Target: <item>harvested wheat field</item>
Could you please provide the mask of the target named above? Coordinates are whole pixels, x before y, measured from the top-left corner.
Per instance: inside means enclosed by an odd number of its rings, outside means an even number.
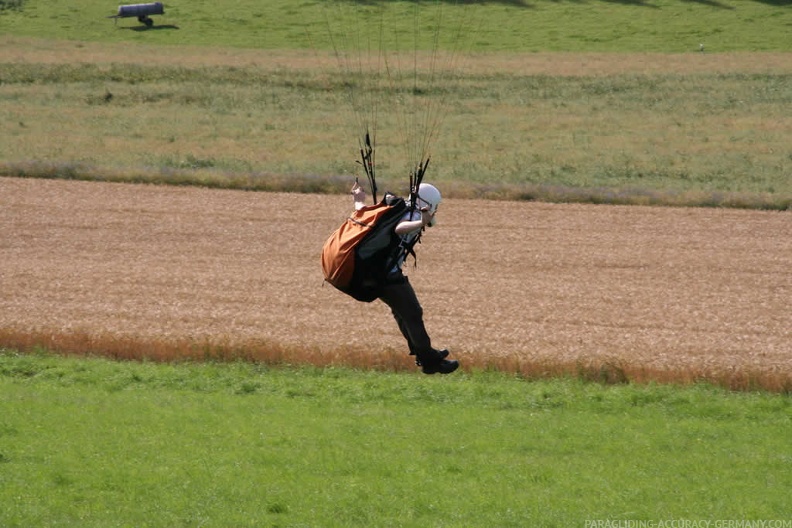
[[[427,326],[436,346],[448,347],[465,368],[498,368],[532,376],[566,373],[608,381],[688,382],[703,379],[735,388],[792,389],[792,215],[784,212],[447,200],[441,206],[438,226],[428,230],[418,250],[418,268],[405,267],[424,307]],[[352,209],[350,196],[275,194],[127,184],[0,178],[0,345],[25,348],[41,345],[64,352],[105,354],[123,358],[237,357],[267,361],[342,364],[391,369],[413,369],[401,336],[384,303],[360,304],[323,283],[318,257],[324,241]]]

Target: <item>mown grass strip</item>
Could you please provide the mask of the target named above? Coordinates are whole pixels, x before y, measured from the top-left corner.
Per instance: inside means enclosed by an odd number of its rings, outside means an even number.
[[[406,361],[403,355],[391,349],[375,355],[366,347],[353,347],[345,345],[334,351],[321,351],[308,347],[288,347],[264,339],[247,341],[174,339],[145,339],[76,331],[38,331],[30,329],[1,328],[0,333],[0,346],[27,352],[50,350],[73,356],[93,356],[128,361],[149,361],[166,363],[175,361],[248,362],[272,366],[305,366],[355,368],[383,372],[415,371],[412,361]],[[624,361],[574,361],[530,360],[510,355],[496,357],[470,357],[464,361],[463,370],[470,372],[499,372],[533,380],[568,378],[611,385],[618,384],[648,384],[659,383],[683,386],[704,383],[735,391],[752,391],[759,390],[792,395],[792,374],[771,370],[712,367],[649,369],[639,363]]]
[[[449,19],[462,12],[467,24],[464,29],[470,46],[478,50],[495,51],[605,51],[609,52],[642,51],[676,52],[697,51],[702,43],[707,51],[755,50],[788,50],[790,46],[788,35],[789,3],[784,0],[768,1],[716,0],[689,2],[674,0],[561,2],[549,0],[514,0],[494,2],[472,2],[439,0],[419,3],[419,12],[432,12],[441,7]],[[150,30],[134,19],[109,20],[118,7],[99,0],[84,0],[77,9],[66,1],[6,0],[0,4],[0,32],[15,35],[106,42],[142,42],[159,45],[220,46],[270,49],[331,48],[327,33],[327,16],[338,14],[338,8],[328,10],[329,2],[309,1],[296,4],[288,0],[271,0],[265,3],[252,0],[238,0],[231,5],[204,0],[195,0],[186,5],[166,3],[164,16],[154,16],[154,25]],[[404,38],[389,42],[389,46],[411,46],[410,39],[416,6],[413,1],[373,2],[350,7],[347,12],[355,16],[347,24],[366,19],[365,13],[389,27],[399,27]]]

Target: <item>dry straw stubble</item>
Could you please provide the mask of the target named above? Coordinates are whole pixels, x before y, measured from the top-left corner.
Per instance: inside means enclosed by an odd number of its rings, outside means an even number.
[[[529,376],[572,375],[605,381],[711,381],[732,387],[789,390],[792,373],[792,322],[787,302],[792,288],[792,232],[788,213],[727,210],[515,203],[447,199],[438,226],[428,231],[419,250],[419,266],[408,270],[425,309],[427,324],[437,346],[448,346],[467,368],[500,368]],[[391,369],[412,369],[401,337],[384,304],[360,304],[323,284],[318,258],[322,242],[350,210],[349,196],[256,193],[173,187],[1,178],[3,259],[2,334],[6,345],[32,347],[38,344],[71,352],[100,353],[129,358],[237,358],[284,363],[342,364]]]

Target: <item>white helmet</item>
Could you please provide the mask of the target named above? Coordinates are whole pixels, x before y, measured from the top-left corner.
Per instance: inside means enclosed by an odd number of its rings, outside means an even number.
[[[428,206],[431,213],[435,213],[442,199],[441,195],[438,189],[431,184],[421,183],[418,192],[418,206],[421,207]]]
[[[426,207],[428,207],[430,213],[434,215],[435,214],[442,199],[439,190],[431,184],[421,183],[418,190],[418,197],[416,201],[419,209]],[[434,216],[429,223],[429,227],[436,225],[436,219]]]

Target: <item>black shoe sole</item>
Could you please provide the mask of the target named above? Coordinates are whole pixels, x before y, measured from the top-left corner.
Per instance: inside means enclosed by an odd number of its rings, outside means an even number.
[[[459,366],[459,362],[456,360],[442,360],[441,362],[436,364],[430,365],[424,365],[421,371],[425,374],[430,375],[437,373],[444,374],[449,374],[457,370]]]
[[[444,360],[449,355],[449,351],[446,349],[442,349],[444,350],[438,350],[437,353],[437,360],[440,361]],[[418,367],[423,366],[422,362],[418,359],[417,360],[416,358],[415,363]]]

